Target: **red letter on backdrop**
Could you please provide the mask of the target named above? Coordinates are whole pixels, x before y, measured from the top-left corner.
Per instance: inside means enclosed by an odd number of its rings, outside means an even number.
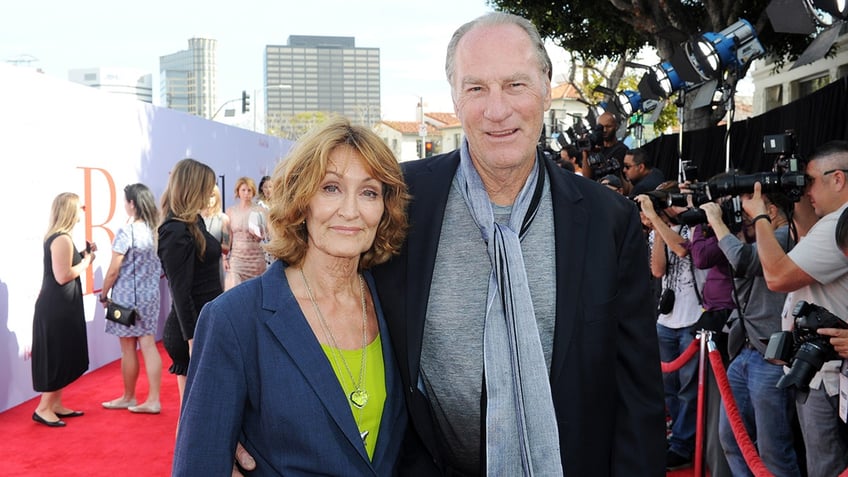
[[[100,228],[106,231],[109,237],[109,245],[105,250],[108,252],[111,248],[111,244],[114,238],[114,232],[105,225],[110,222],[114,215],[116,207],[115,199],[116,197],[115,185],[112,177],[105,169],[99,168],[78,167],[84,171],[84,204],[86,204],[85,217],[85,236],[87,241],[92,241],[94,228]],[[92,171],[97,171],[103,174],[109,187],[109,210],[102,222],[98,224],[93,224],[93,217],[95,210],[95,202],[92,197]],[[89,294],[94,292],[94,272],[93,267],[89,267],[86,271],[86,289],[83,294]],[[102,199],[96,203],[96,205],[103,205]]]

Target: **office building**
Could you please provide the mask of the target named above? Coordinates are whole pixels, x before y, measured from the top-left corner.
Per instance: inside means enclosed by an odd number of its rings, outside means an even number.
[[[152,103],[152,74],[137,69],[110,67],[98,67],[94,68],[73,69],[68,72],[69,81],[81,84],[106,91],[115,94],[145,102]]]
[[[267,45],[265,53],[265,84],[264,91],[267,129],[286,137],[298,135],[295,125],[310,114],[341,114],[349,118],[352,122],[370,127],[381,120],[380,101],[380,49],[355,47],[355,37],[300,36],[291,35],[287,45]]]
[[[190,38],[188,42],[188,49],[160,57],[160,105],[206,118],[211,119],[215,112],[216,96],[216,75],[217,71],[216,58],[216,40],[204,38]]]

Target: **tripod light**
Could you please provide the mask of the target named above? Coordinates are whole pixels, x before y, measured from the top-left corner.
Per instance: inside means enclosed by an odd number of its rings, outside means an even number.
[[[764,55],[765,50],[757,38],[755,29],[747,20],[741,19],[718,33],[712,32],[706,32],[692,42],[687,43],[685,49],[689,55],[689,59],[704,81],[718,78],[724,70],[733,69],[740,71],[744,70],[753,60]]]

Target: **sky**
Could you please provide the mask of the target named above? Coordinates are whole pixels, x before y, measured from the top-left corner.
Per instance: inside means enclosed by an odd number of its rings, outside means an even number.
[[[160,56],[187,49],[187,40],[193,36],[217,39],[217,106],[229,99],[240,98],[242,90],[260,92],[253,102],[261,101],[263,82],[263,55],[266,44],[287,44],[289,35],[354,36],[357,47],[378,47],[381,55],[381,101],[384,120],[414,120],[418,98],[423,97],[426,111],[452,112],[449,89],[444,72],[444,56],[447,43],[454,30],[463,23],[492,10],[483,0],[430,0],[422,2],[402,2],[382,0],[306,1],[242,0],[236,2],[187,0],[147,0],[139,2],[118,2],[102,0],[80,0],[72,2],[31,0],[7,2],[0,20],[0,61],[18,60],[24,57],[35,58],[27,65],[41,69],[47,74],[65,79],[69,69],[97,67],[128,67],[150,71],[154,80],[154,96],[158,96],[158,65]]]

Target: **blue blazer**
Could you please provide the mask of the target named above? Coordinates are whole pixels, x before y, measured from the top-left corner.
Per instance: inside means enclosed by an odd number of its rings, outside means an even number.
[[[173,475],[219,476],[230,475],[237,441],[241,441],[258,463],[253,475],[334,475],[393,476],[407,422],[407,413],[391,342],[371,275],[366,273],[365,278],[374,300],[382,339],[387,394],[373,461],[367,455],[348,402],[328,361],[291,291],[284,274],[284,264],[278,260],[262,275],[228,291],[204,307],[198,320],[174,456]]]
[[[555,234],[556,320],[550,380],[559,431],[563,466],[565,476],[607,476],[660,477],[665,475],[665,436],[663,392],[655,322],[655,301],[651,296],[648,252],[635,204],[603,186],[569,172],[545,160],[551,193]],[[410,428],[400,470],[404,476],[449,474],[448,453],[433,422],[432,406],[421,382],[420,359],[426,310],[446,204],[459,159],[459,151],[401,164],[413,199],[409,207],[410,229],[400,255],[373,270],[398,359],[410,414]]]

